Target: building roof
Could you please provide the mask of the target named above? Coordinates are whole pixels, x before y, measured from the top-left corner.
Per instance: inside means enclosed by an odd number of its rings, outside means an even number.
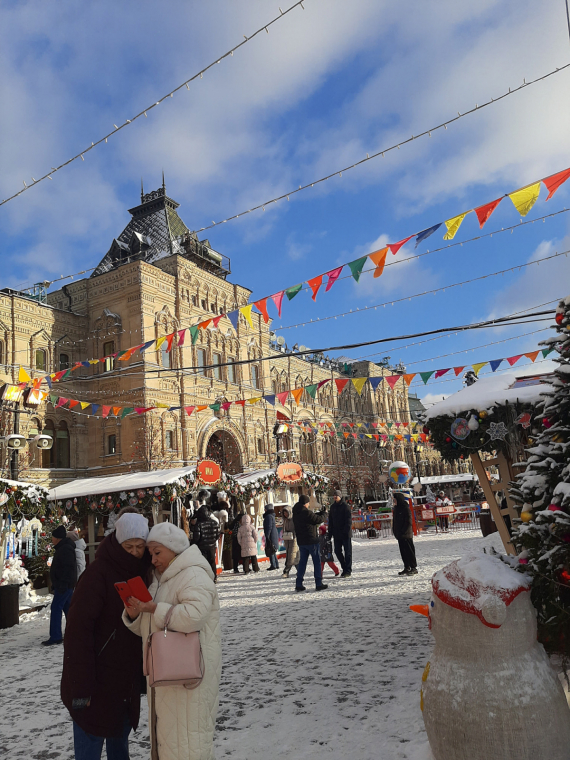
[[[76,479],[65,484],[51,489],[47,497],[49,501],[60,500],[95,495],[127,491],[139,488],[148,488],[176,482],[181,478],[190,474],[195,470],[195,466],[185,466],[187,467],[142,472],[124,473],[110,476]]]

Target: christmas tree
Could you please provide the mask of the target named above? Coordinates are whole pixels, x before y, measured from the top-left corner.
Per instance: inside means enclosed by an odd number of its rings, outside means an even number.
[[[53,556],[54,550],[54,546],[52,542],[52,533],[60,524],[64,524],[59,516],[55,515],[41,518],[42,524],[42,529],[38,536],[38,548],[37,553],[30,556],[23,557],[25,567],[28,572],[29,578],[32,583],[39,577],[49,571],[48,560]]]
[[[559,303],[556,312],[556,334],[543,343],[559,351],[559,357],[553,360],[558,364],[549,388],[545,392],[535,415],[541,428],[529,452],[530,456],[525,471],[518,476],[510,491],[512,496],[522,507],[521,522],[514,530],[513,541],[519,553],[519,568],[532,576],[532,598],[538,614],[539,638],[547,649],[564,653],[566,657],[570,656],[570,296]]]

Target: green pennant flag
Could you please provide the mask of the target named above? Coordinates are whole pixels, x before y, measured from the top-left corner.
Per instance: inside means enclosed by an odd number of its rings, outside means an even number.
[[[396,438],[395,437],[392,433],[392,435],[389,435],[388,438],[391,442],[392,441]]]
[[[341,432],[337,432],[337,436],[342,438],[343,437],[343,433]]]
[[[54,404],[57,402],[59,397],[55,395],[50,395],[49,398],[51,403]]]
[[[71,369],[68,369],[65,373],[65,374],[59,379],[64,380],[71,374]]]
[[[121,415],[121,419],[122,419],[126,416],[134,411],[134,408],[129,407],[125,407],[122,412]]]
[[[546,348],[548,349],[543,349],[541,353],[542,353],[543,358],[546,358],[547,355],[553,351],[553,348]]]
[[[305,386],[304,388],[305,392],[312,398],[314,399],[316,395],[316,391],[318,387],[318,384],[311,384],[313,385]]]
[[[116,356],[115,358],[118,360],[128,352],[128,348],[127,350],[119,351]]]
[[[388,422],[387,425],[388,429],[389,429],[393,426],[393,422]]]
[[[221,407],[221,404],[219,403],[215,403],[211,405],[208,407],[214,411],[219,411]]]
[[[365,256],[357,260],[353,261],[348,264],[350,268],[352,275],[356,282],[359,282],[359,279],[362,272],[363,267],[369,257]]]
[[[435,370],[427,372],[421,372],[419,373],[425,385],[428,381],[435,372]]]
[[[302,288],[302,283],[297,285],[296,285],[285,290],[285,294],[286,294],[289,301],[291,301],[299,292]]]
[[[196,343],[198,338],[199,332],[198,326],[195,325],[190,327],[191,340],[193,346]]]

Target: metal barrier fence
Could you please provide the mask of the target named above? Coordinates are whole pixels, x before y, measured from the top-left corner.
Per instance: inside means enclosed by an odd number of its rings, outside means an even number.
[[[475,509],[461,510],[449,515],[445,518],[438,516],[436,520],[422,521],[416,510],[416,520],[420,529],[420,534],[428,532],[432,534],[446,532],[452,533],[476,530],[480,530],[479,510]],[[353,538],[384,538],[392,536],[392,518],[390,514],[383,516],[366,516],[366,519],[353,520],[352,534]],[[369,535],[370,528],[375,530],[376,535]]]

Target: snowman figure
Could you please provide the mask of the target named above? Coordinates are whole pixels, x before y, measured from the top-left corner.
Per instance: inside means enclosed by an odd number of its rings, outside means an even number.
[[[435,641],[435,648],[422,677],[421,704],[427,734],[435,760],[568,760],[570,756],[570,710],[560,682],[543,648],[536,640],[536,614],[530,599],[529,581],[495,556],[477,552],[457,560],[437,572],[432,579],[432,595],[429,605],[415,606],[414,610],[427,615]]]

